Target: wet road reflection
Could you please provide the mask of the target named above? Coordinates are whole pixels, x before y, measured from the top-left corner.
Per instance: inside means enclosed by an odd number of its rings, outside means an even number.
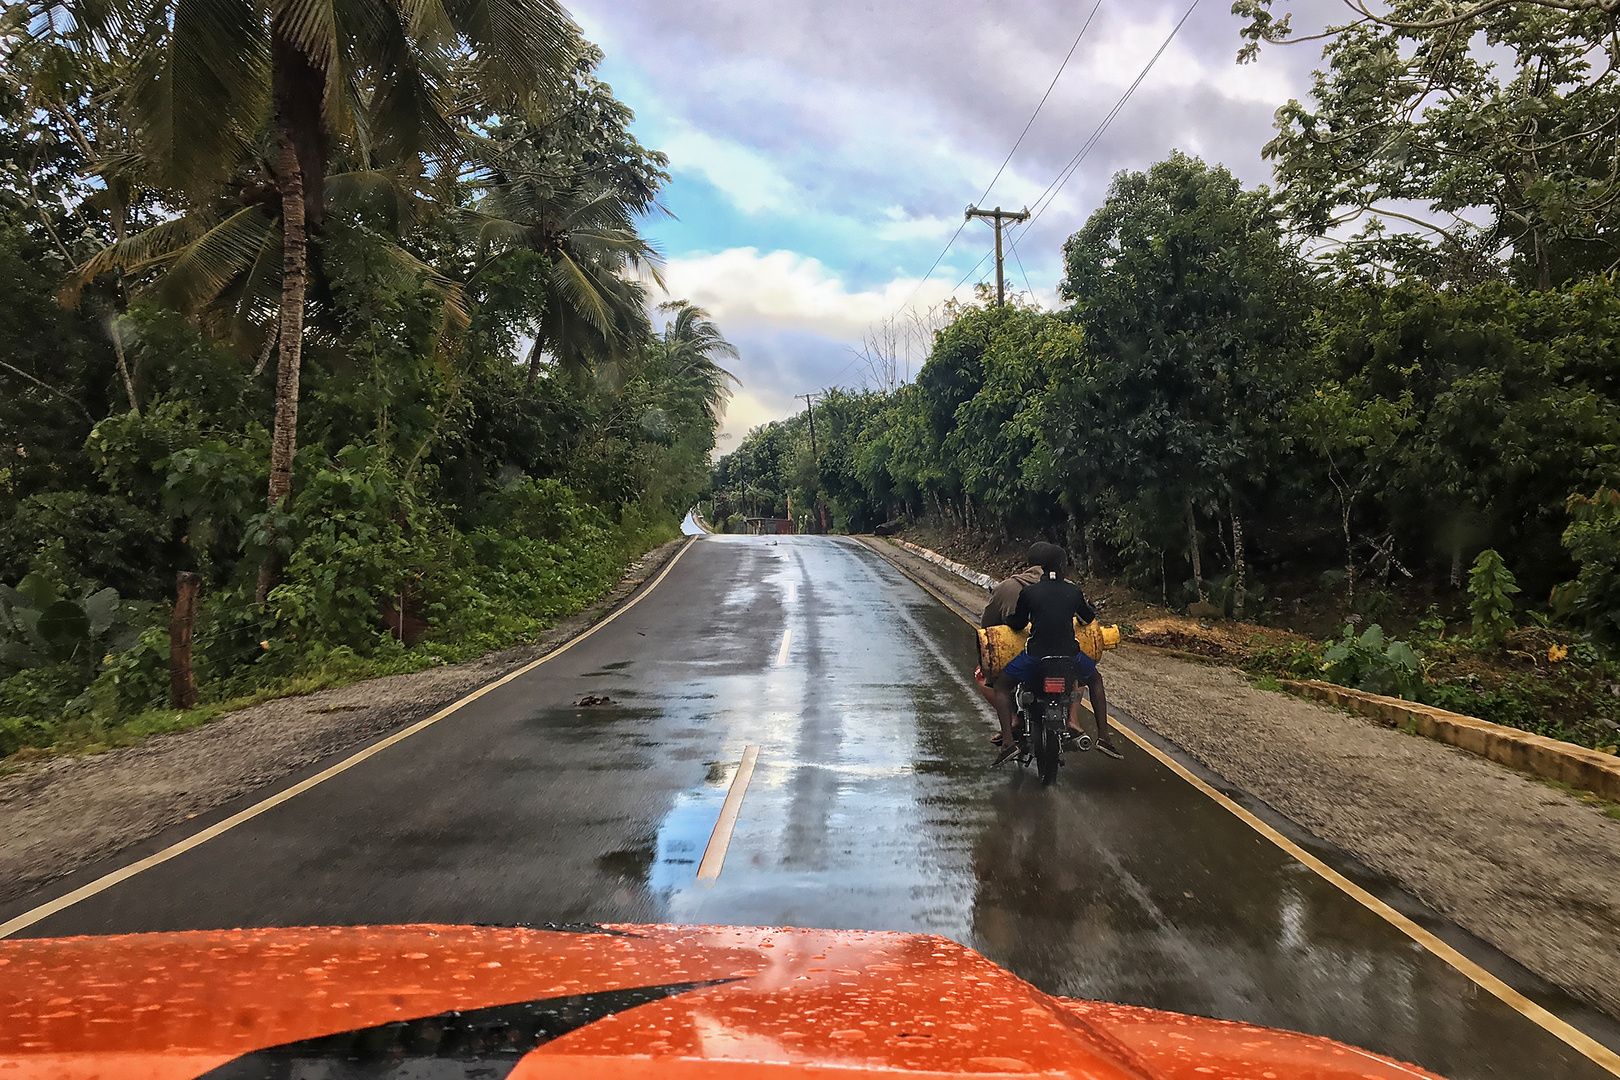
[[[963,678],[974,660],[961,621],[858,547],[784,539],[721,603],[752,613],[732,633],[774,641],[757,619],[758,604],[772,605],[795,637],[793,664],[728,674],[719,685],[718,724],[731,748],[760,741],[761,760],[722,880],[713,890],[692,888],[691,873],[654,872],[652,882],[668,921],[921,930],[961,939],[1047,991],[1256,1022],[1335,1037],[1425,1065],[1452,1077],[1607,1076],[1279,850],[1139,750],[1121,763],[1074,754],[1055,788],[1043,788],[1031,771],[989,771],[986,714]],[[702,846],[730,773],[679,800],[659,831]]]
[[[577,647],[439,724],[214,840],[32,927],[34,935],[265,925],[631,921],[930,931],[962,941],[1047,991],[1249,1021],[1339,1038],[1462,1079],[1541,1077],[1593,1080],[1606,1074],[1352,901],[1134,746],[1123,762],[1073,754],[1055,786],[1043,789],[1032,772],[989,770],[988,710],[972,688],[973,644],[960,619],[855,541],[808,537],[702,537],[645,601]],[[699,888],[694,877],[744,746],[759,745],[758,760],[718,882]]]

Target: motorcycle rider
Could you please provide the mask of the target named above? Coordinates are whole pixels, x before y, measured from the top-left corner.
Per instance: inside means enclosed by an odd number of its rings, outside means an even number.
[[[1064,578],[1068,555],[1059,546],[1049,545],[1050,550],[1040,552],[1044,578],[1020,591],[1009,626],[1016,631],[1032,630],[1025,651],[1008,663],[995,685],[995,705],[1001,725],[1001,749],[994,763],[999,765],[1018,753],[1014,728],[1014,687],[1037,677],[1039,659],[1058,655],[1072,657],[1081,681],[1086,684],[1097,726],[1096,749],[1116,760],[1123,756],[1112,740],[1108,723],[1105,688],[1095,662],[1081,651],[1074,634],[1074,621],[1077,617],[1082,625],[1095,621],[1096,614],[1079,587]]]
[[[1018,596],[1024,588],[1037,582],[1046,574],[1041,563],[1052,555],[1064,558],[1063,549],[1047,541],[1038,541],[1031,545],[1026,555],[1027,567],[999,583],[993,591],[981,617],[981,627],[985,629],[1008,625],[1016,608]],[[981,666],[974,671],[978,690],[991,706],[995,707],[994,680],[988,677]],[[1079,719],[1080,704],[1077,696],[1071,706],[1068,726],[1073,737],[1081,734]],[[1003,740],[999,732],[991,739],[994,744],[1001,745]]]

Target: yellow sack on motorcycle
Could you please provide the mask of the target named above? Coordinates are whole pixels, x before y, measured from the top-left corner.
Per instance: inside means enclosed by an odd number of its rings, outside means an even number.
[[[1010,627],[1001,625],[977,630],[979,646],[979,661],[981,670],[987,681],[998,677],[1007,664],[1024,649],[1028,639],[1028,634],[1013,631]]]
[[[1096,621],[1083,626],[1075,619],[1076,639],[1082,651],[1094,661],[1100,658],[1102,651],[1116,649],[1120,640],[1120,632],[1117,625],[1105,626]]]
[[[1028,633],[1015,631],[1003,625],[977,630],[980,668],[988,681],[997,677],[1013,657],[1024,650],[1028,640]],[[1099,659],[1103,651],[1116,648],[1120,640],[1120,633],[1117,626],[1104,626],[1095,621],[1083,626],[1075,619],[1076,639],[1082,651],[1093,660]]]

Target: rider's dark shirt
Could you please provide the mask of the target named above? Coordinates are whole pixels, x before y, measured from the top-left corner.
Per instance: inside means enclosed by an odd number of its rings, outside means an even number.
[[[1074,634],[1073,621],[1077,617],[1084,626],[1097,617],[1079,587],[1071,582],[1049,576],[1021,591],[1009,626],[1018,631],[1030,626],[1031,634],[1026,650],[1032,657],[1059,656],[1072,657],[1080,651]]]

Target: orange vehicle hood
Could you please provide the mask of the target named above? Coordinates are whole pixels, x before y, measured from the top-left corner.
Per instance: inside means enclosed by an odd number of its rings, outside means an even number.
[[[1225,1022],[1048,996],[965,947],[939,937],[890,933],[713,927],[623,926],[545,929],[423,926],[248,930],[0,941],[0,1080],[244,1080],[248,1078],[505,1077],[515,1080],[848,1076],[852,1072],[928,1077],[1040,1076],[1081,1080],[1334,1080],[1430,1077],[1434,1075],[1330,1040]]]

